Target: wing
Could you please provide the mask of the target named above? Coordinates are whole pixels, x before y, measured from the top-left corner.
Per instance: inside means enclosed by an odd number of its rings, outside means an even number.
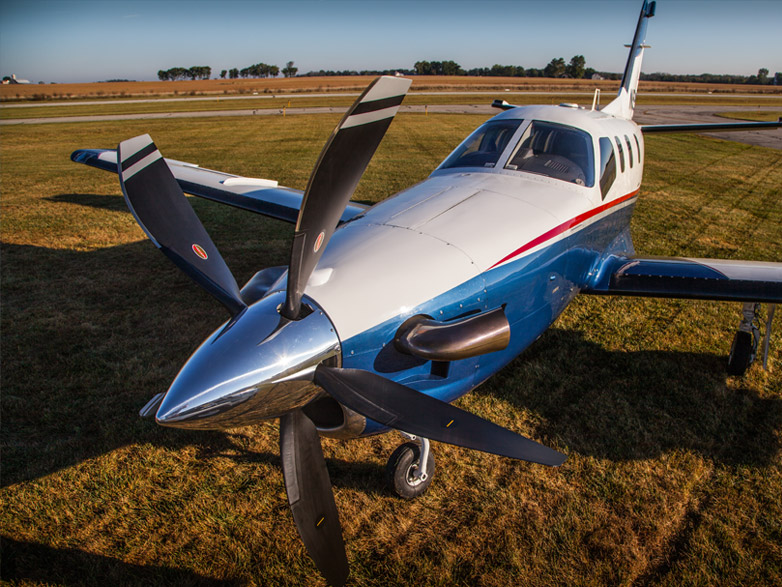
[[[581,290],[585,294],[660,297],[776,303],[782,302],[782,263],[688,258],[641,258],[611,257],[603,265],[590,286]]]
[[[164,159],[184,192],[193,195],[296,224],[304,193],[299,190],[278,186],[276,181],[270,180],[242,177],[202,168],[197,165],[169,159]],[[98,149],[82,149],[72,152],[71,159],[75,162],[81,163],[111,172],[117,173],[116,150]],[[344,222],[356,216],[365,210],[367,206],[350,201],[339,220]]]
[[[773,122],[749,122],[727,123],[684,124],[644,125],[640,127],[641,131],[645,134],[653,133],[682,132],[724,131],[761,130],[770,130],[782,128],[782,116],[779,121]]]

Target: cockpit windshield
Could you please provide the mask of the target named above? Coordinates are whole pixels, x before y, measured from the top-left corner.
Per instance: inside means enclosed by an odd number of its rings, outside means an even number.
[[[506,169],[522,171],[539,174],[584,186],[590,187],[594,186],[594,158],[592,140],[589,134],[576,128],[554,123],[539,121],[533,121],[525,131],[507,165]]]
[[[509,119],[507,120],[495,120],[489,121],[478,128],[441,164],[440,169],[460,167],[494,167],[514,133],[522,122],[518,119]]]

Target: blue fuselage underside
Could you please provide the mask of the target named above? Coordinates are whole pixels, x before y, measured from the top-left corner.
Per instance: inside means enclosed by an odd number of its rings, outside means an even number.
[[[404,355],[394,349],[393,338],[400,325],[398,316],[342,342],[343,367],[371,371],[447,402],[451,402],[467,393],[505,366],[531,344],[548,328],[610,255],[626,253],[631,246],[627,233],[635,200],[559,241],[512,261],[491,269],[413,309],[409,315],[423,314],[444,322],[504,305],[511,328],[511,339],[506,349],[481,356],[440,364]],[[388,428],[368,419],[362,436],[384,432]]]

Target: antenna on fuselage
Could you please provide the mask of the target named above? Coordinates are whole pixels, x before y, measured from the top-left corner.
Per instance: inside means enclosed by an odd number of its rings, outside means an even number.
[[[624,71],[619,91],[616,98],[604,108],[603,112],[622,118],[632,119],[640,74],[644,49],[649,47],[645,42],[646,31],[648,19],[654,16],[657,2],[644,0],[637,25]]]

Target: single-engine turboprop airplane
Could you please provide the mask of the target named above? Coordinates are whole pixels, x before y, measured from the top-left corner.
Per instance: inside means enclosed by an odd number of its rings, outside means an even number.
[[[388,461],[397,493],[410,499],[425,490],[434,474],[429,439],[551,466],[563,464],[565,455],[449,404],[471,390],[511,361],[545,331],[578,293],[745,301],[744,319],[734,341],[728,368],[742,373],[756,355],[759,333],[755,324],[758,304],[782,302],[782,263],[636,257],[628,228],[642,180],[645,132],[780,127],[780,123],[640,127],[632,121],[648,19],[654,15],[655,3],[644,0],[618,96],[600,111],[571,105],[520,107],[497,103],[504,111],[476,129],[426,180],[370,208],[348,201],[411,84],[407,78],[377,78],[350,108],[328,140],[304,192],[280,187],[273,181],[238,177],[163,158],[147,134],[121,142],[117,150],[78,150],[72,160],[118,173],[127,205],[151,240],[181,269],[225,306],[231,315],[192,355],[165,394],[158,394],[141,411],[166,427],[224,429],[279,418],[282,465],[287,495],[300,536],[319,570],[331,585],[343,585],[349,574],[342,533],[318,434],[353,439],[395,429],[418,442],[402,445]],[[262,269],[241,289],[182,192],[296,223],[289,266]]]

